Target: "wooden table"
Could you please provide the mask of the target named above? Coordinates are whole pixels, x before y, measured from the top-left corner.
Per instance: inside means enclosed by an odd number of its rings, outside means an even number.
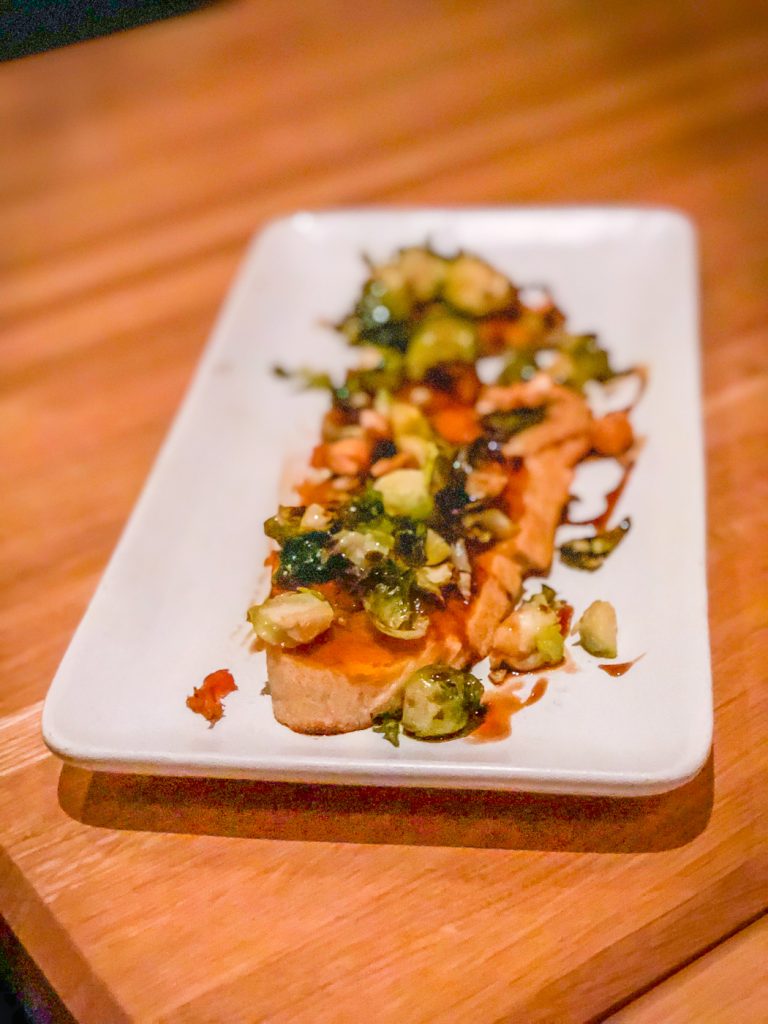
[[[765,697],[768,452],[766,139],[768,22],[762,3],[394,2],[231,2],[189,16],[0,66],[0,259],[0,395],[3,601],[0,712],[0,910],[70,1013],[82,1022],[508,1022],[631,1021],[764,1021],[768,1005],[757,976],[765,957],[765,928],[753,923],[765,909]],[[568,202],[576,200],[648,202],[682,206],[701,232],[709,511],[709,576],[716,715],[714,757],[696,781],[666,796],[633,801],[365,790],[115,777],[62,768],[39,741],[40,704],[173,416],[247,238],[266,218],[299,207],[365,203]]]

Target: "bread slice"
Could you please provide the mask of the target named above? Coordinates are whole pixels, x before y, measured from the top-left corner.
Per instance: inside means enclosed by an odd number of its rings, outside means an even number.
[[[411,673],[426,665],[438,662],[464,668],[471,656],[464,639],[462,618],[449,607],[432,615],[430,627],[424,638],[414,641],[392,639],[375,630],[365,613],[352,613],[311,644],[295,649],[267,648],[267,668],[274,713],[277,720],[297,732],[328,735],[368,728],[376,715],[399,708],[406,682]]]

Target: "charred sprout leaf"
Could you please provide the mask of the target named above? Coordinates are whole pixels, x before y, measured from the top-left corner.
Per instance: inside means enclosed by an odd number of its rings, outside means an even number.
[[[471,316],[480,317],[509,308],[516,301],[516,292],[507,278],[489,264],[475,256],[462,254],[447,263],[443,291],[444,299],[456,309]]]
[[[476,332],[471,322],[457,317],[449,316],[434,316],[426,319],[416,328],[405,356],[405,364],[408,377],[412,380],[421,380],[430,368],[442,363],[451,362],[473,363],[477,354]]]
[[[374,717],[373,732],[381,734],[389,742],[395,747],[399,747],[399,737],[401,724],[400,719],[400,712],[386,712]]]
[[[531,379],[539,369],[535,357],[535,350],[530,348],[522,348],[513,351],[506,363],[498,379],[498,384],[507,385]]]
[[[580,336],[568,336],[560,343],[558,354],[548,370],[557,381],[574,388],[581,390],[587,381],[594,380],[601,382],[607,381],[616,375],[610,364],[607,351],[601,348],[595,335],[582,335]]]
[[[332,539],[330,533],[323,531],[310,531],[288,539],[284,542],[280,555],[279,566],[275,574],[275,581],[279,586],[292,587],[307,584],[328,582],[342,574],[347,564],[342,555],[329,552],[328,547]]]
[[[486,433],[496,440],[505,440],[522,431],[543,421],[546,415],[546,405],[528,407],[523,406],[507,411],[497,411],[482,418],[481,423]]]
[[[509,518],[501,509],[494,507],[468,513],[462,517],[462,526],[465,537],[481,544],[486,544],[510,537],[515,531],[515,526]]]
[[[446,737],[464,731],[470,723],[479,724],[481,713],[481,703],[484,690],[479,680],[471,673],[440,664],[434,664],[425,667],[412,674],[406,682],[402,715],[403,730],[408,734],[421,739]]]
[[[337,523],[338,528],[353,530],[364,524],[370,524],[384,516],[384,507],[382,496],[370,487],[359,494],[353,496],[341,511]]]
[[[349,372],[344,386],[349,395],[357,391],[362,391],[374,396],[381,389],[392,393],[400,388],[404,380],[404,372],[403,357],[397,349],[378,347],[379,359],[378,364],[368,369],[357,369]]]
[[[560,548],[560,558],[563,563],[573,568],[589,571],[594,571],[601,567],[605,560],[625,537],[631,526],[631,519],[625,518],[617,527],[592,537],[576,539],[562,544]]]
[[[447,484],[438,491],[434,497],[435,508],[441,520],[439,528],[441,533],[452,539],[461,528],[461,517],[467,505],[471,504],[471,500],[465,489],[466,475],[456,470],[451,476]]]
[[[305,506],[284,506],[280,505],[276,515],[265,521],[264,526],[265,535],[282,545],[290,538],[299,535],[302,529],[302,521],[305,511]]]
[[[393,268],[380,268],[376,275],[365,284],[361,298],[352,313],[338,327],[351,344],[371,344],[404,352],[408,346],[409,332],[407,320],[411,310],[411,298],[402,278]]]
[[[394,551],[397,557],[409,566],[416,567],[423,565],[426,560],[426,547],[427,529],[424,523],[407,517],[398,517],[395,521],[395,544]]]
[[[402,572],[395,562],[388,560],[375,567],[367,576],[365,582],[366,591],[363,602],[366,611],[377,629],[387,635],[400,639],[416,639],[422,637],[427,631],[429,620],[420,610],[413,572],[409,570]]]
[[[315,389],[334,391],[334,385],[329,374],[324,372],[320,372],[307,368],[288,369],[276,364],[273,368],[274,375],[282,379],[293,380],[304,390]]]
[[[335,539],[334,551],[340,553],[353,565],[359,570],[363,570],[369,565],[387,556],[392,549],[394,541],[391,535],[384,530],[366,529],[358,531],[342,530],[334,535]]]

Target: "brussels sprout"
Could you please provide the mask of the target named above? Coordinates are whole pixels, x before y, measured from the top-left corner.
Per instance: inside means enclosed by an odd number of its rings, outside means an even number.
[[[373,569],[366,578],[365,583],[367,591],[363,599],[364,607],[376,628],[387,635],[400,639],[417,639],[425,635],[429,624],[428,617],[421,612],[418,602],[418,596],[414,592],[414,576],[411,570],[402,572],[394,562],[388,561]]]
[[[295,381],[303,390],[326,390],[333,391],[335,387],[329,373],[316,371],[308,368],[298,368],[292,370],[276,364],[272,369],[273,374],[279,378]]]
[[[394,544],[393,537],[386,532],[375,530],[356,531],[346,530],[341,530],[335,537],[334,551],[342,555],[359,569],[363,568],[373,559],[386,557],[392,549]]]
[[[567,336],[558,347],[558,354],[546,371],[558,382],[580,390],[588,380],[606,381],[616,376],[610,364],[607,351],[599,346],[596,335],[583,335],[579,336]]]
[[[485,432],[497,440],[505,440],[522,431],[543,421],[546,415],[546,405],[539,406],[523,406],[507,411],[499,411],[491,413],[482,418],[481,424]]]
[[[484,261],[474,256],[463,255],[448,263],[443,290],[443,295],[446,301],[456,309],[474,316],[483,316],[506,309],[516,300],[516,291],[507,278]]]
[[[407,733],[417,738],[436,738],[450,736],[465,730],[471,724],[479,724],[481,717],[481,703],[484,690],[480,681],[471,673],[455,669],[447,665],[433,664],[420,669],[411,675],[405,684],[402,715],[402,726]]]
[[[399,389],[403,383],[404,377],[403,357],[399,351],[391,348],[378,347],[373,350],[378,354],[378,361],[371,367],[351,370],[347,375],[344,387],[350,395],[357,391],[363,391],[374,396],[379,390],[394,391]]]
[[[440,564],[432,566],[426,565],[416,569],[415,580],[416,584],[421,590],[440,597],[443,589],[453,582],[453,568],[452,563],[446,561]]]
[[[476,357],[477,349],[476,333],[474,327],[467,321],[452,316],[435,316],[425,319],[413,334],[405,356],[405,366],[408,377],[412,380],[421,380],[429,369],[437,364],[449,362],[461,362],[472,363]]]
[[[564,655],[565,633],[561,613],[565,606],[564,602],[557,600],[552,588],[543,587],[542,592],[529,598],[507,617],[498,628],[494,637],[493,661],[516,671],[533,671],[545,666],[556,664],[561,661]]]
[[[631,526],[630,518],[625,518],[615,528],[592,537],[576,539],[565,543],[560,546],[560,560],[570,567],[588,571],[594,571],[601,567],[607,557],[625,537]]]
[[[412,300],[402,275],[394,266],[378,267],[365,285],[360,299],[352,313],[338,327],[351,344],[371,344],[394,349],[404,352],[408,344],[409,334],[407,319],[411,310]]]
[[[438,448],[436,444],[421,437],[405,435],[399,438],[398,446],[402,452],[410,454],[424,473],[427,479],[431,479],[433,470],[438,454]]]
[[[500,509],[494,507],[466,514],[462,518],[462,528],[466,537],[484,544],[508,538],[515,532],[515,526],[507,515]]]
[[[291,648],[310,642],[329,628],[334,618],[333,608],[323,596],[312,590],[301,589],[295,592],[280,594],[250,608],[247,616],[257,636],[269,645]]]
[[[529,380],[537,373],[539,368],[535,358],[535,350],[530,348],[521,348],[512,352],[500,374],[497,383],[502,386]]]
[[[288,539],[299,535],[302,531],[303,518],[306,510],[304,506],[286,506],[280,505],[276,515],[266,520],[264,524],[264,533],[279,544],[285,543]]]
[[[425,544],[425,555],[427,565],[431,566],[436,565],[451,557],[451,547],[440,534],[431,529],[427,529]]]
[[[448,261],[424,247],[414,247],[404,249],[400,252],[397,263],[399,269],[414,298],[421,303],[432,301],[438,297],[444,280]]]
[[[312,531],[322,530],[326,530],[330,523],[331,519],[330,513],[320,504],[313,503],[306,508],[301,518],[300,525],[302,530]]]
[[[430,494],[425,475],[421,469],[398,469],[384,475],[376,480],[373,488],[381,494],[385,511],[388,515],[399,516],[406,516],[416,519],[427,519],[433,510],[433,500]]]
[[[596,600],[585,611],[575,626],[574,632],[579,634],[579,643],[590,654],[596,657],[614,659],[617,655],[617,621],[615,609],[608,601]]]
[[[417,406],[408,402],[392,401],[388,413],[394,438],[396,442],[406,436],[414,436],[429,440],[433,439],[433,432],[427,419]]]
[[[382,496],[370,487],[360,493],[353,496],[341,510],[334,527],[355,530],[363,524],[370,524],[384,515],[384,507]]]
[[[427,531],[424,523],[408,517],[401,517],[394,522],[394,554],[409,566],[418,566],[423,565],[426,559],[425,551]]]
[[[328,547],[331,542],[331,534],[321,531],[310,531],[287,539],[283,544],[280,554],[279,566],[275,574],[275,580],[280,586],[292,587],[302,584],[326,582],[342,574],[346,566],[343,556],[329,552]]]

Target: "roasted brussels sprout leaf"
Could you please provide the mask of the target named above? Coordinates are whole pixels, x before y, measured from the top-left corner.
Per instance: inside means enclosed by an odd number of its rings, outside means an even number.
[[[404,379],[403,357],[397,349],[378,347],[379,362],[370,368],[352,370],[348,373],[347,378],[343,387],[348,395],[358,391],[363,391],[373,396],[380,390],[391,392],[397,391],[403,383]]]
[[[481,421],[482,426],[486,433],[496,440],[506,440],[516,434],[543,421],[546,415],[546,405],[528,407],[523,406],[507,411],[500,411],[488,414]]]
[[[329,628],[334,618],[333,608],[323,596],[315,591],[302,588],[295,592],[279,594],[248,610],[247,617],[259,639],[265,643],[286,648],[292,648],[310,642]]]
[[[282,545],[289,539],[299,535],[302,531],[302,521],[305,511],[305,506],[288,506],[280,505],[276,515],[266,520],[264,524],[264,531],[267,537]]]
[[[604,382],[617,375],[611,367],[607,351],[600,346],[595,335],[568,336],[560,343],[557,357],[547,369],[557,381],[580,391],[589,380]]]
[[[484,690],[481,682],[471,673],[440,664],[433,664],[420,669],[410,676],[405,686],[402,716],[402,725],[405,732],[412,736],[422,739],[441,738],[454,735],[466,729],[469,724],[478,725],[482,716],[482,698]]]
[[[293,587],[304,584],[323,583],[335,578],[343,573],[347,563],[342,555],[329,552],[328,546],[331,541],[331,535],[324,531],[310,531],[288,538],[283,544],[278,568],[275,574],[275,581],[279,586]]]
[[[276,364],[272,369],[273,374],[280,378],[294,381],[304,390],[316,389],[333,391],[335,387],[329,373],[316,371],[309,368],[299,368],[292,370]]]
[[[506,363],[499,376],[497,383],[501,385],[507,385],[531,379],[539,370],[535,357],[535,350],[531,348],[522,348],[513,351]]]
[[[423,565],[426,560],[426,547],[427,529],[424,523],[407,517],[399,517],[395,522],[395,555],[408,565],[416,567]]]
[[[603,533],[599,533],[592,537],[576,539],[565,543],[560,546],[560,558],[563,563],[573,568],[589,571],[594,571],[601,567],[604,561],[625,537],[631,526],[631,519],[625,518],[614,528]]]
[[[375,627],[381,632],[394,638],[407,640],[421,638],[426,633],[429,623],[428,617],[421,613],[414,575],[411,570],[402,572],[395,562],[388,560],[375,567],[367,576],[365,582],[366,592],[362,602]]]
[[[560,663],[564,656],[564,646],[570,615],[570,606],[558,598],[553,589],[543,584],[541,591],[523,601],[499,626],[495,637],[496,659],[492,663],[492,670],[503,668],[527,672]]]
[[[421,380],[430,368],[442,363],[451,362],[473,363],[476,356],[476,332],[470,321],[450,316],[437,316],[424,320],[414,333],[405,357],[405,364],[408,377],[412,380]]]
[[[400,716],[400,711],[383,713],[374,717],[373,722],[374,722],[372,731],[380,734],[395,747],[399,747],[399,738],[401,725]]]
[[[341,511],[338,521],[338,527],[353,530],[364,524],[373,522],[384,515],[384,506],[382,496],[369,486],[365,491],[352,497]]]
[[[378,478],[375,483],[375,488],[381,496],[386,513],[393,516],[405,516],[422,520],[428,518],[433,509],[433,499],[429,492],[427,480],[424,472],[420,469],[396,469]]]
[[[351,344],[372,344],[405,352],[409,339],[408,318],[411,306],[410,297],[402,281],[397,280],[397,274],[389,274],[372,278],[365,284],[360,300],[351,314],[338,327]]]

